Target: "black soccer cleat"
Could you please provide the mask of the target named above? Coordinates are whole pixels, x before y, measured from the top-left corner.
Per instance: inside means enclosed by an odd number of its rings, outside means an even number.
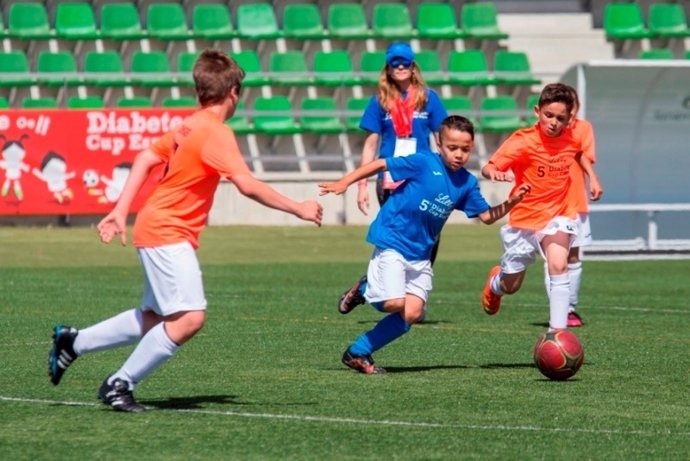
[[[347,314],[359,305],[364,304],[366,301],[361,290],[362,285],[367,282],[367,276],[365,275],[354,285],[341,296],[338,303],[338,311],[342,314]]]
[[[374,361],[371,355],[360,356],[352,354],[349,348],[343,353],[342,360],[343,364],[352,369],[364,374],[382,374],[387,371],[383,368],[374,366]]]
[[[115,379],[112,384],[108,384],[109,377],[104,380],[98,391],[98,398],[105,404],[117,411],[128,412],[141,412],[145,411],[145,407],[138,404],[134,398],[128,382],[119,378]]]
[[[52,336],[53,340],[53,346],[49,354],[49,375],[53,385],[58,385],[65,371],[78,356],[74,351],[73,346],[75,339],[78,334],[78,330],[70,326],[56,325]]]

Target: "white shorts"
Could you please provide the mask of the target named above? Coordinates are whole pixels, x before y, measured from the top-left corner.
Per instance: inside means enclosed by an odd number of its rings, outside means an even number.
[[[367,287],[364,298],[370,303],[386,301],[392,299],[405,298],[406,294],[412,294],[422,299],[426,302],[432,289],[433,272],[429,260],[408,261],[395,250],[382,250],[377,248],[374,251],[368,267],[367,278]]]
[[[500,234],[504,248],[504,253],[501,259],[501,267],[504,274],[513,274],[523,272],[530,265],[535,262],[537,254],[544,256],[540,243],[543,238],[548,235],[553,235],[559,232],[571,234],[571,245],[577,231],[577,224],[574,220],[564,217],[556,217],[548,223],[546,227],[539,231],[534,231],[515,228],[508,225],[501,226]]]
[[[572,243],[572,247],[581,247],[591,245],[592,241],[591,226],[590,227],[589,213],[578,213],[577,219],[578,229],[576,236]]]
[[[138,248],[137,251],[145,274],[143,299],[140,308],[144,310],[151,310],[160,315],[165,316],[182,311],[205,310],[207,303],[205,298],[202,280],[202,275],[195,251],[189,242],[183,242],[159,247],[145,248]]]

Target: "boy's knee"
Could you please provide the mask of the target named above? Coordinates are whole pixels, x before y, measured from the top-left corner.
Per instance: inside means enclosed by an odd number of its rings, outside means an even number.
[[[205,323],[205,311],[201,310],[202,311],[192,311],[188,312],[183,316],[181,320],[183,321],[185,330],[186,330],[188,335],[191,336],[195,334],[202,329]]]

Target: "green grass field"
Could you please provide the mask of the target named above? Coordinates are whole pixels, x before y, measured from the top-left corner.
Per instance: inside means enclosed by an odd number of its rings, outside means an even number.
[[[133,248],[99,244],[94,229],[0,228],[0,313],[0,455],[7,460],[153,459],[182,460],[498,459],[592,459],[611,460],[690,459],[690,402],[688,395],[690,336],[690,261],[586,262],[580,306],[586,326],[575,331],[585,345],[586,362],[572,381],[546,381],[532,364],[532,347],[549,318],[540,262],[532,267],[522,291],[504,300],[503,309],[495,318],[483,314],[478,301],[486,273],[501,255],[497,226],[450,226],[444,232],[427,322],[375,355],[378,364],[389,369],[387,375],[365,376],[349,371],[339,362],[343,349],[360,333],[372,327],[381,315],[366,305],[343,317],[336,312],[337,297],[364,272],[371,250],[363,227],[211,228],[204,233],[200,253],[209,307],[206,328],[172,359],[137,388],[137,399],[152,410],[141,414],[118,414],[98,403],[95,393],[104,377],[118,368],[132,349],[127,348],[83,356],[69,369],[58,388],[51,385],[46,372],[51,329],[56,322],[84,327],[139,303],[142,276]]]

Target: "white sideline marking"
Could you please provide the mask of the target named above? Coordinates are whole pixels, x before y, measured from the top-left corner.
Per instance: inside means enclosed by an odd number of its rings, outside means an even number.
[[[458,424],[406,421],[384,420],[376,420],[322,416],[295,415],[283,414],[259,413],[191,409],[158,409],[155,411],[200,414],[204,415],[223,416],[314,422],[322,422],[340,424],[355,424],[371,426],[388,426],[451,429],[460,429],[492,431],[574,433],[634,435],[651,436],[669,436],[690,437],[690,432],[675,432],[667,430],[659,431],[631,430],[569,428],[530,426],[490,425]],[[56,405],[91,407],[103,407],[102,404],[89,402],[65,401],[0,396],[0,401]]]

